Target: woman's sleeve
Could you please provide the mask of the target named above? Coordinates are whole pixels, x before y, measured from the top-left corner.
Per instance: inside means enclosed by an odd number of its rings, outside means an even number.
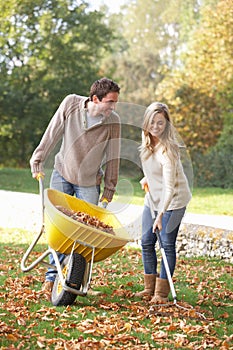
[[[164,213],[167,209],[173,197],[176,183],[176,181],[177,163],[175,159],[173,163],[165,154],[163,157],[162,165],[163,187],[162,192],[162,196],[159,207],[159,213]]]

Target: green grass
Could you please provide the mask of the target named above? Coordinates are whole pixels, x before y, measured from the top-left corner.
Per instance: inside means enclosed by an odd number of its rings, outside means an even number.
[[[197,213],[217,215],[226,215],[233,216],[233,189],[211,188],[194,188],[193,193],[193,197],[188,207],[188,212]]]
[[[75,303],[67,307],[55,307],[44,298],[41,287],[44,278],[45,268],[41,264],[28,273],[23,273],[20,269],[20,262],[32,238],[24,230],[4,230],[0,229],[0,313],[1,317],[0,326],[0,350],[13,349],[77,349],[149,349],[153,348],[164,349],[198,349],[205,348],[207,344],[211,344],[211,349],[230,349],[230,337],[233,331],[232,294],[232,265],[221,260],[201,258],[178,258],[174,279],[175,290],[180,304],[188,308],[192,312],[187,312],[174,306],[170,296],[171,306],[150,314],[148,300],[133,297],[133,293],[143,288],[143,272],[140,250],[128,247],[122,249],[102,262],[94,264],[92,283],[93,289],[101,291],[101,295],[95,296],[77,297]],[[36,245],[36,252],[31,253],[33,259],[48,248],[43,242]],[[199,318],[196,311],[204,315],[207,319]],[[19,243],[27,240],[25,244]]]
[[[187,211],[191,213],[195,213],[217,215],[226,215],[233,216],[233,189],[209,188],[194,188],[193,193],[193,197],[188,207]],[[0,168],[0,186],[1,190],[13,191],[31,193],[38,193],[38,184],[36,180],[31,177],[30,169],[20,169]],[[116,195],[114,196],[114,200],[125,202],[129,202],[138,205],[143,205],[144,199],[144,193],[141,189],[139,182],[139,179],[135,179],[131,177],[124,176],[120,178],[119,184]],[[49,187],[49,174],[45,178],[45,187]]]
[[[11,168],[0,168],[0,189],[3,190],[17,192],[34,193],[38,193],[38,184],[36,180],[32,178],[31,174],[30,169],[23,169],[19,168],[15,169]],[[48,182],[48,178],[47,180],[46,182]],[[45,184],[48,185],[47,183]]]

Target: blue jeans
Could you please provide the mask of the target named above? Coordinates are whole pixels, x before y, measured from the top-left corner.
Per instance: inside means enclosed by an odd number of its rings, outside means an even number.
[[[74,195],[78,198],[97,205],[99,200],[100,190],[100,186],[98,185],[93,186],[89,187],[85,187],[74,185],[65,180],[56,170],[53,170],[50,181],[50,188],[63,192],[72,196]],[[46,281],[54,282],[56,277],[57,271],[49,267],[45,275],[46,277]],[[58,252],[57,253],[60,263],[64,260],[65,256],[66,255]],[[55,266],[55,262],[52,254],[50,254],[49,257],[49,263]]]
[[[180,224],[185,212],[186,208],[185,207],[180,209],[167,211],[163,214],[162,223],[162,230],[160,233],[161,240],[167,259],[170,272],[172,277],[174,272],[176,263],[176,242],[177,236],[179,229]],[[144,206],[142,217],[142,238],[141,242],[142,248],[142,257],[144,269],[144,274],[157,274],[157,256],[155,247],[157,240],[156,234],[152,230],[154,221],[152,217],[150,207]],[[159,276],[163,279],[167,279],[167,275],[164,264],[162,259],[161,264],[160,272]],[[155,212],[155,217],[157,216],[157,212]]]

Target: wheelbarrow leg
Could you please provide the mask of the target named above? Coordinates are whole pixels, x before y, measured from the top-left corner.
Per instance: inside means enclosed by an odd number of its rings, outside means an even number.
[[[87,244],[88,243],[82,242],[84,241],[77,240],[78,243],[89,247],[92,249],[92,253],[91,260],[86,266],[85,272],[82,285],[82,291],[83,293],[87,293],[88,290],[91,282],[92,272],[94,260],[95,252],[95,247]]]
[[[93,259],[88,263],[87,263],[84,276],[82,285],[82,289],[83,293],[87,293],[91,283],[92,273],[93,263]],[[93,251],[92,254],[94,253]],[[94,259],[94,254],[93,257]]]

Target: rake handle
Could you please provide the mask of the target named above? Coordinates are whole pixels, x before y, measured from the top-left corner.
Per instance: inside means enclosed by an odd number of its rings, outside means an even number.
[[[156,236],[159,243],[160,250],[162,255],[162,257],[166,272],[170,288],[174,302],[175,304],[177,299],[177,298],[174,286],[171,275],[170,270],[167,259],[164,248],[163,249],[162,241],[160,235],[158,227],[155,231]]]

